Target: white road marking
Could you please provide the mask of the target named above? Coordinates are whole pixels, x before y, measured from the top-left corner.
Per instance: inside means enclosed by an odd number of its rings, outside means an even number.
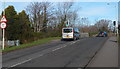
[[[77,69],[81,69],[83,68],[79,68]]]
[[[57,48],[53,50],[51,51],[55,51],[60,49],[62,48]]]
[[[24,61],[11,66],[9,67],[14,67],[24,63],[29,61],[33,59],[29,59]]]
[[[73,44],[75,43],[77,42],[73,42]]]
[[[68,46],[66,45],[62,46],[64,47]]]
[[[52,50],[53,51],[55,51],[63,48],[67,46],[68,45],[64,45],[60,47]]]
[[[64,44],[66,45],[64,45],[58,48],[51,50],[54,51],[55,51],[65,47],[69,45]],[[68,43],[71,45],[77,42],[78,41],[73,41],[75,42]]]
[[[14,67],[27,62],[32,60],[33,59],[37,58],[36,56],[35,58],[31,58],[24,61],[18,63],[11,66],[9,67]],[[42,53],[39,57],[43,56],[43,55]]]
[[[43,55],[42,53],[39,57],[43,56]]]
[[[58,49],[55,49],[51,51],[56,51]]]
[[[26,60],[21,62],[11,66],[9,67],[14,67],[27,62],[33,59],[36,59],[34,58],[30,58],[32,59],[28,59]],[[66,44],[62,46],[51,51],[55,51],[65,47],[69,45],[67,45]],[[71,42],[70,45],[71,45],[77,42],[78,41],[73,41],[75,42]],[[43,55],[42,53],[39,57],[43,56]]]

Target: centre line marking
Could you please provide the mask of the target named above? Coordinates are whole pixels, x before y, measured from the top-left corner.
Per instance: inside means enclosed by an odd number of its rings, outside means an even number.
[[[33,59],[29,59],[24,61],[11,66],[9,67],[14,67],[18,65],[22,64],[31,60]]]
[[[35,59],[35,58],[31,58],[31,59],[26,60],[13,65],[9,67],[14,67],[32,60],[32,59]],[[43,54],[41,54],[39,57],[43,56]],[[37,57],[36,57],[37,58]]]

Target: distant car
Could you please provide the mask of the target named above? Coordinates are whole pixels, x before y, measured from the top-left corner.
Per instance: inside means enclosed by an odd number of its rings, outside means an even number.
[[[109,36],[107,34],[107,32],[104,32],[105,37]]]
[[[108,37],[107,32],[99,32],[97,36],[98,37],[107,37],[107,35]]]

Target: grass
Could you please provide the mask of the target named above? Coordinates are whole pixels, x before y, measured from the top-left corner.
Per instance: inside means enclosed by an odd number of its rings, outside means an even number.
[[[7,47],[3,50],[1,51],[3,52],[7,52],[20,49],[33,46],[39,45],[43,44],[48,43],[52,40],[57,39],[61,39],[61,37],[48,37],[50,38],[45,38],[35,41],[34,41],[31,43],[23,44],[19,46]]]

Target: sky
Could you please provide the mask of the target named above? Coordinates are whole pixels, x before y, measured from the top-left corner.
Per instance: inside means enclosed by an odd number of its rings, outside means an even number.
[[[113,21],[117,19],[118,11],[118,9],[117,2],[118,4],[117,0],[113,2],[107,0],[106,2],[98,2],[99,0],[98,1],[92,0],[88,0],[88,2],[75,1],[75,3],[74,7],[76,8],[80,8],[78,14],[80,18],[88,18],[92,25],[93,24],[94,24],[96,20],[104,19],[108,19]],[[13,5],[15,8],[15,9],[18,13],[22,11],[22,10],[26,10],[25,9],[30,2],[26,2],[23,1],[19,2],[6,2],[5,4],[5,8],[9,6],[9,5]],[[0,14],[1,12],[4,8],[4,2],[0,2]]]
[[[111,21],[113,21],[117,19],[118,13],[118,5],[117,4],[119,3],[115,2],[78,2],[77,5],[78,5],[82,8],[81,9],[79,12],[79,16],[82,18],[85,18],[83,17],[87,18],[93,23],[96,21],[103,19],[113,20]]]
[[[5,2],[3,1],[10,2],[30,2],[33,1],[31,2],[36,1],[42,2],[40,1],[44,2],[43,1],[56,2],[118,2],[120,0],[1,0],[1,2]]]

